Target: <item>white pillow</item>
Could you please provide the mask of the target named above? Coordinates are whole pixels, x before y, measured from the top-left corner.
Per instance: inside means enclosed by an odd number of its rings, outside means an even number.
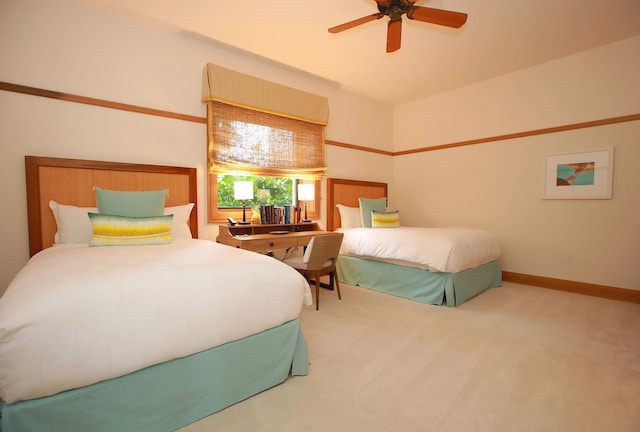
[[[88,215],[89,212],[98,213],[97,207],[79,207],[68,205],[64,205],[51,200],[48,204],[54,215],[58,229],[55,236],[54,244],[90,244],[93,234],[92,225]],[[164,215],[173,214],[172,225],[172,240],[192,239],[192,234],[188,224],[191,212],[194,206],[193,202],[185,205],[166,207],[164,209]]]
[[[88,215],[89,212],[98,212],[97,207],[79,207],[68,205],[64,205],[51,200],[49,204],[57,224],[57,231],[54,240],[55,244],[89,244],[92,237],[92,225]]]
[[[344,205],[340,204],[335,204],[339,211],[341,222],[341,228],[345,229],[356,228],[362,227],[362,222],[361,215],[359,207],[348,207]]]
[[[173,214],[172,224],[172,240],[188,239],[192,239],[192,233],[188,224],[191,212],[194,206],[194,203],[190,203],[184,205],[168,207],[164,207],[164,215]]]

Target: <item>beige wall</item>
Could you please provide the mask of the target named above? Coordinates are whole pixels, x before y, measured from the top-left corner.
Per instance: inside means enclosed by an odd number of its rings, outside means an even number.
[[[418,225],[465,225],[489,229],[498,235],[502,248],[501,266],[507,271],[630,289],[640,290],[640,173],[637,167],[640,160],[640,121],[623,123],[395,157],[393,191],[404,223]],[[396,151],[444,144],[640,113],[640,36],[614,44],[562,59],[397,108],[394,113],[394,143]],[[545,156],[609,147],[615,147],[613,200],[543,200]],[[563,262],[566,254],[574,255],[574,263]]]
[[[207,116],[205,106],[200,100],[202,70],[208,61],[263,78],[328,97],[331,109],[326,139],[389,150],[392,140],[391,107],[344,92],[333,83],[199,40],[180,35],[172,31],[112,15],[72,0],[7,0],[0,3],[0,81],[91,97],[201,117]],[[206,127],[202,124],[90,106],[4,91],[0,91],[0,192],[5,204],[3,208],[4,221],[0,226],[0,294],[4,291],[10,280],[28,260],[28,244],[24,168],[24,155],[32,155],[186,166],[198,168],[199,201],[205,203]],[[327,150],[330,176],[366,178],[378,181],[391,181],[391,158],[366,154],[361,160],[365,163],[352,164],[354,151],[334,147]],[[199,208],[200,238],[214,239],[217,234],[217,226],[206,223],[205,205]]]
[[[329,97],[330,115],[326,139],[384,150],[403,150],[640,112],[640,90],[638,86],[640,39],[634,39],[523,71],[394,109],[345,92],[333,83],[164,29],[111,15],[71,0],[11,0],[0,3],[0,81],[42,88],[203,117],[206,109],[200,101],[202,67],[209,62]],[[390,205],[400,209],[404,222],[417,225],[463,225],[483,227],[496,232],[502,242],[504,270],[639,290],[640,273],[638,188],[640,171],[633,166],[640,158],[638,141],[639,126],[638,122],[396,157],[329,146],[326,153],[330,176],[390,182]],[[23,159],[26,154],[47,156],[193,166],[199,170],[199,200],[205,201],[205,127],[200,124],[119,111],[0,91],[0,191],[5,202],[0,247],[0,293],[28,259],[26,208]],[[609,146],[615,146],[614,199],[603,201],[541,201],[544,155]],[[201,206],[199,216],[201,237],[213,239],[218,227],[206,223],[205,206]],[[575,261],[572,265],[562,263],[564,253],[573,253]]]

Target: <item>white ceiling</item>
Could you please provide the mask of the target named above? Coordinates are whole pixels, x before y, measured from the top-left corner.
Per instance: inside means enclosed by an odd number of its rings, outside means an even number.
[[[377,12],[375,0],[82,0],[89,4],[217,44],[228,45],[240,50],[337,83],[347,90],[380,101],[394,105],[408,102],[640,34],[640,0],[417,0],[416,5],[468,13],[467,23],[461,29],[452,29],[403,18],[402,47],[395,53],[386,54],[386,17],[337,34],[329,34],[327,28]]]

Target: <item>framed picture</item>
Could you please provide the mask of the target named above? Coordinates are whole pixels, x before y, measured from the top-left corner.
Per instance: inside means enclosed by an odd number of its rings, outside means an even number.
[[[545,182],[544,199],[611,199],[612,195],[613,161],[613,147],[605,149],[558,155],[546,156]]]

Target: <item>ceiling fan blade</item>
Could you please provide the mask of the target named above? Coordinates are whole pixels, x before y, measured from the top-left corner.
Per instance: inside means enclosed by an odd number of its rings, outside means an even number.
[[[388,24],[386,53],[388,53],[396,51],[400,48],[401,44],[402,22],[401,18],[396,20],[390,20]]]
[[[408,18],[424,22],[455,28],[460,28],[467,20],[467,14],[463,13],[424,7],[415,6],[411,10],[407,11],[406,15]]]
[[[369,15],[337,26],[328,29],[329,33],[338,33],[343,31],[368,22],[382,18],[384,15],[380,13]]]

